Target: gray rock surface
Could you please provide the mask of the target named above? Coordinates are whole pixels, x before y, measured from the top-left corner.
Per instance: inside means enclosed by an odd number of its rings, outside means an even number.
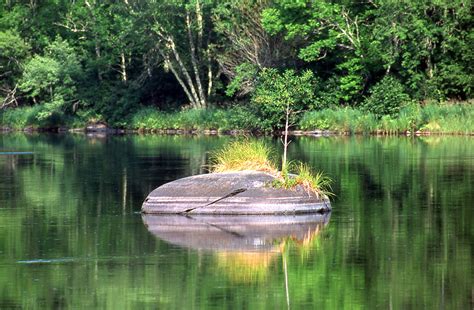
[[[149,194],[142,206],[142,212],[150,214],[177,214],[181,213],[190,214],[284,214],[317,213],[327,212],[331,210],[330,201],[325,197],[319,197],[313,193],[309,193],[299,186],[294,189],[273,188],[272,183],[275,177],[267,173],[255,171],[241,171],[239,172],[217,173],[198,175],[180,179],[160,186]]]

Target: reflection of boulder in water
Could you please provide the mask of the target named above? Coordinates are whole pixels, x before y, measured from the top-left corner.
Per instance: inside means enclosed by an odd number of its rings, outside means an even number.
[[[279,246],[282,240],[290,238],[299,242],[304,242],[315,232],[319,232],[321,228],[327,224],[331,213],[324,214],[286,215],[276,215],[218,216],[202,215],[194,217],[178,215],[142,215],[143,222],[149,231],[156,237],[172,244],[194,249],[204,250],[225,251],[279,251]]]

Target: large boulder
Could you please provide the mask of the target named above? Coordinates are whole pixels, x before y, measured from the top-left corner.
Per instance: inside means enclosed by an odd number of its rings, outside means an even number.
[[[149,214],[288,214],[311,213],[323,213],[331,210],[329,199],[325,196],[306,191],[303,187],[297,186],[292,189],[277,188],[272,184],[276,177],[271,174],[257,171],[241,171],[237,172],[216,173],[193,176],[181,179],[162,185],[149,194],[142,206],[142,212]]]

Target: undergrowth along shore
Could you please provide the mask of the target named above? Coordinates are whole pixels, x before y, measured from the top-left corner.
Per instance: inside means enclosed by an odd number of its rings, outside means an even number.
[[[299,121],[290,129],[304,131],[327,130],[333,132],[355,134],[403,134],[409,132],[416,132],[438,134],[474,134],[474,105],[471,101],[466,103],[446,104],[409,105],[405,107],[395,116],[384,116],[380,117],[362,110],[350,107],[338,108],[331,108],[315,111],[307,111],[301,114]],[[223,109],[217,108],[203,110],[191,109],[174,112],[165,112],[152,108],[144,108],[131,115],[129,119],[109,124],[110,127],[149,132],[164,132],[168,130],[200,131],[213,130],[224,132],[235,130],[240,130],[252,132],[271,133],[271,128],[264,128],[265,122],[250,110],[240,106]],[[46,121],[40,121],[35,117],[38,108],[34,106],[4,110],[0,112],[0,127],[16,130],[28,129],[52,129],[61,127],[72,128],[85,128],[89,123],[101,121],[100,117],[84,115],[71,118],[65,118],[60,115],[53,116]]]
[[[328,199],[328,197],[334,195],[331,191],[331,179],[321,172],[314,173],[310,166],[297,161],[293,161],[288,164],[283,164],[281,171],[277,167],[277,161],[274,149],[270,147],[263,142],[258,140],[243,139],[241,140],[236,140],[211,154],[211,173],[228,172],[250,170],[262,171],[270,174],[275,177],[274,181],[268,185],[278,188],[293,189],[300,185],[306,191],[324,199]]]

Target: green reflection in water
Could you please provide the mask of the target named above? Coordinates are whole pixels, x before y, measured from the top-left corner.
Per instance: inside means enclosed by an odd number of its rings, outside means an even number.
[[[472,262],[474,237],[473,213],[474,139],[466,137],[388,138],[362,137],[298,138],[290,146],[290,158],[302,160],[333,177],[336,196],[329,225],[302,246],[301,240],[286,239],[276,252],[259,254],[203,251],[180,247],[157,239],[147,231],[138,214],[142,201],[153,188],[177,178],[205,172],[209,152],[225,143],[229,138],[161,136],[86,137],[82,135],[0,134],[0,152],[32,152],[34,154],[0,155],[0,308],[176,308],[286,308],[284,262],[287,266],[288,294],[291,308],[440,308],[467,309],[473,306]]]

